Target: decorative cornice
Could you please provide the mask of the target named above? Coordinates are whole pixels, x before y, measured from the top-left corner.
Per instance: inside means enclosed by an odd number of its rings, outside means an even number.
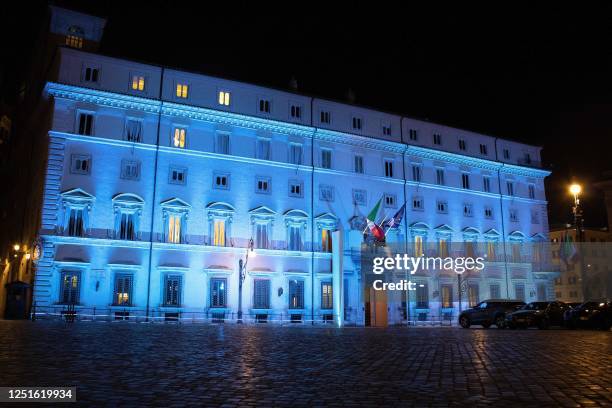
[[[315,138],[319,140],[335,143],[340,143],[367,149],[387,151],[400,154],[403,154],[407,147],[405,144],[363,136],[324,129],[316,128]]]
[[[161,102],[156,100],[110,92],[52,82],[47,82],[44,92],[56,98],[62,98],[91,103],[104,106],[116,107],[126,109],[139,110],[152,113],[159,113]]]
[[[437,150],[412,145],[408,145],[406,152],[406,155],[432,160],[440,160],[451,163],[461,165],[480,168],[493,171],[497,171],[501,166],[503,164],[490,160],[480,159],[453,153]]]

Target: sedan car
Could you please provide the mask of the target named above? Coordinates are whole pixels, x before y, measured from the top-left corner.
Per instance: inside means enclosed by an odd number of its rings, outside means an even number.
[[[588,328],[608,330],[612,327],[612,302],[609,300],[602,300],[598,301],[588,301],[573,309],[567,314],[565,322],[566,326],[570,328]]]
[[[545,302],[532,302],[524,306],[520,309],[516,311],[506,315],[506,325],[510,328],[520,328],[537,327],[541,329],[546,329],[550,326],[564,326],[564,314],[568,307],[565,303],[557,301]]]
[[[462,311],[459,317],[459,324],[464,328],[469,328],[472,324],[481,325],[485,328],[489,328],[493,323],[500,329],[505,327],[505,317],[507,313],[511,313],[526,304],[522,301],[518,300],[500,299],[490,299],[479,303],[472,308]]]

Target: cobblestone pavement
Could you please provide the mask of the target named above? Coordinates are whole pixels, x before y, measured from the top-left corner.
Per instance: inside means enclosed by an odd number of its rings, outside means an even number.
[[[612,332],[548,330],[518,330],[436,328],[344,329],[296,327],[80,322],[69,325],[59,322],[0,321],[0,386],[76,386],[78,402],[106,406],[154,405],[173,406],[197,405],[202,406],[413,406],[612,406]]]

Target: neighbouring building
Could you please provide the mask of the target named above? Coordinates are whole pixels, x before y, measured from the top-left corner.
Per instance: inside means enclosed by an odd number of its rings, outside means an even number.
[[[64,39],[54,55],[39,108],[47,119],[35,142],[47,148],[39,233],[43,251],[35,267],[34,306],[38,315],[57,314],[74,304],[78,314],[125,319],[235,320],[239,302],[239,259],[244,259],[251,238],[256,256],[248,259],[242,295],[245,320],[323,322],[342,314],[347,324],[389,324],[456,316],[458,310],[488,298],[518,298],[527,301],[553,299],[555,273],[538,245],[549,242],[544,178],[550,173],[540,167],[541,148],[362,107],[234,81],[101,55],[84,49],[89,38],[99,38],[101,21],[53,8],[62,24],[54,31]],[[389,294],[384,300],[375,299],[363,283],[359,251],[363,241],[364,217],[382,196],[381,213],[389,217],[407,202],[405,220],[387,234],[387,241],[403,245],[410,254],[426,246],[444,251],[448,242],[466,242],[466,249],[450,254],[487,254],[487,267],[481,273],[464,276],[465,287],[460,289],[455,273],[442,270],[429,275],[416,274],[419,286],[414,293]],[[338,285],[331,272],[341,265],[342,282]],[[342,305],[333,300],[338,290],[342,290]],[[373,310],[382,310],[385,316],[372,317]],[[465,293],[459,305],[459,290]]]

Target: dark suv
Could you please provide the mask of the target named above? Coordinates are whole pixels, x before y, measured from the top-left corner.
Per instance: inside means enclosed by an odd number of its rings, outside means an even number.
[[[525,302],[518,300],[496,299],[490,299],[479,303],[474,307],[461,312],[459,316],[459,324],[464,328],[469,328],[472,324],[481,325],[485,328],[489,328],[493,323],[499,328],[505,328],[505,323],[506,315],[515,311],[526,304]]]

